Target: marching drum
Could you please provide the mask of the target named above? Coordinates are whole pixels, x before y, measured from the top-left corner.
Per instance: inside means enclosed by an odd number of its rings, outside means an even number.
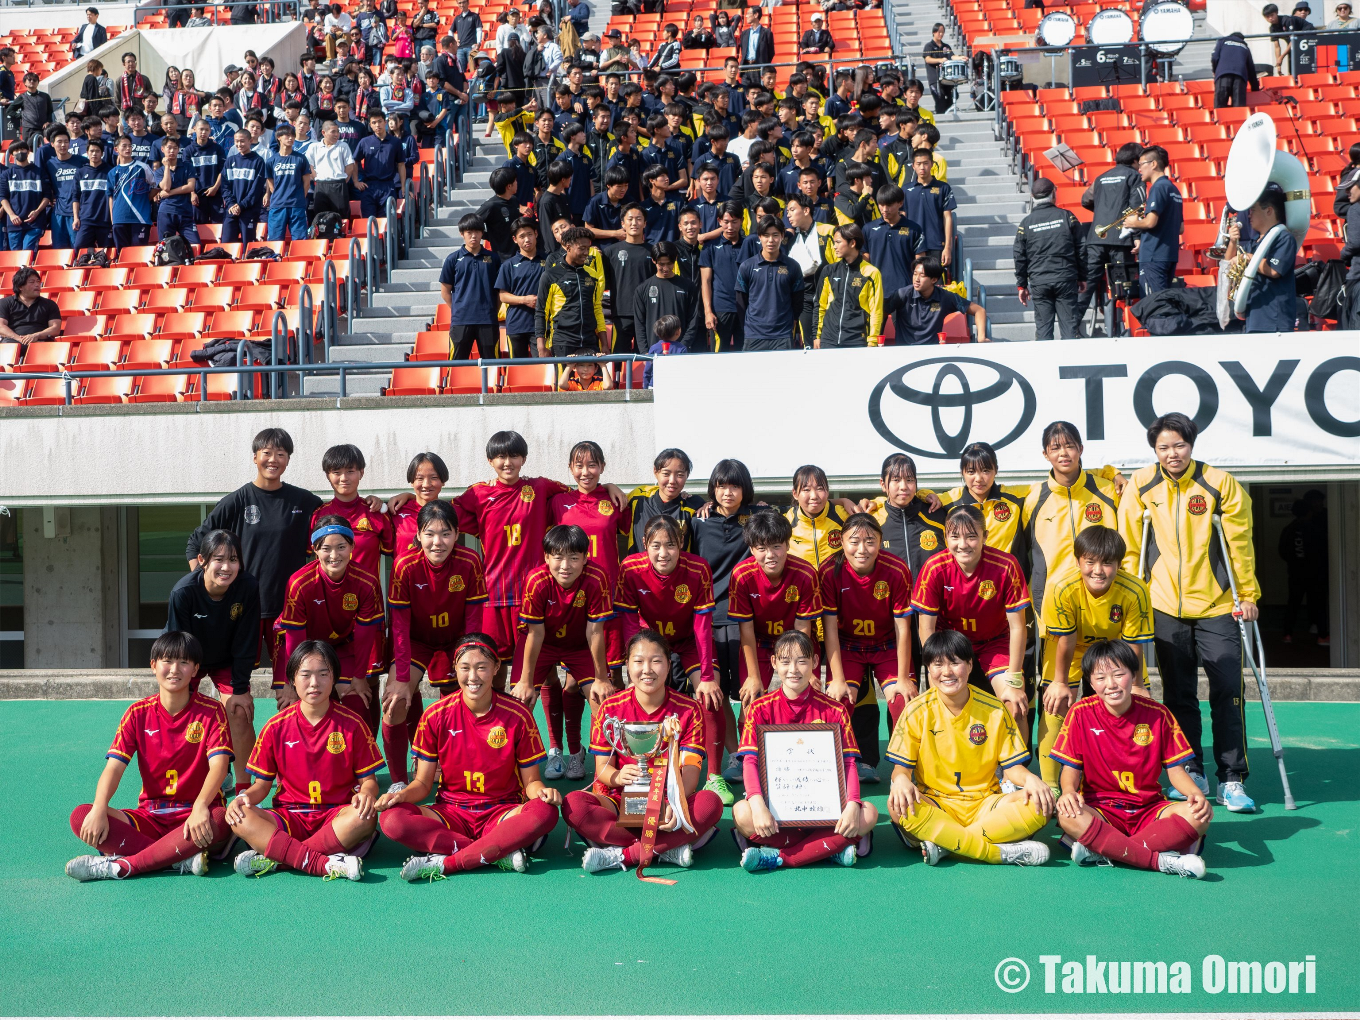
[[[1088,24],[1086,33],[1087,43],[1094,45],[1121,45],[1131,42],[1134,37],[1134,23],[1130,16],[1121,9],[1106,9],[1098,12]]]
[[[962,59],[949,59],[939,66],[939,79],[942,84],[954,86],[966,83],[970,78],[969,67],[967,61]]]
[[[1002,56],[999,61],[999,73],[1002,81],[1008,83],[1023,80],[1023,71],[1019,59],[1012,56]]]
[[[1040,22],[1037,31],[1037,38],[1040,46],[1065,47],[1071,43],[1075,37],[1077,29],[1077,22],[1071,15],[1063,11],[1056,11],[1046,15]]]
[[[1194,30],[1194,18],[1188,7],[1176,0],[1162,0],[1144,9],[1140,22],[1140,34],[1142,39],[1154,53],[1164,57],[1176,56],[1192,38]]]

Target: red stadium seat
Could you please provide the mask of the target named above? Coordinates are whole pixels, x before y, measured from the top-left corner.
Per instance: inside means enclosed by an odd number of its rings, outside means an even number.
[[[93,340],[102,338],[106,330],[107,316],[83,314],[64,315],[63,320],[62,338],[69,341]]]
[[[967,319],[961,312],[953,312],[946,316],[942,323],[943,329],[939,335],[939,343],[944,344],[967,343],[971,342]]]
[[[96,267],[91,269],[83,290],[93,292],[120,289],[128,284],[131,270],[119,267],[102,268]]]
[[[212,286],[210,287],[200,287],[192,291],[189,304],[186,306],[188,310],[209,312],[213,311],[226,312],[232,307],[235,294],[234,287]]]
[[[179,312],[165,315],[155,334],[155,338],[166,339],[186,339],[199,337],[206,327],[206,314],[199,312]]]
[[[18,399],[19,404],[25,406],[47,406],[62,405],[66,404],[67,382],[63,378],[31,380],[24,396]],[[80,381],[72,380],[70,386],[73,397],[80,392]]]
[[[13,370],[18,362],[20,351],[20,345],[16,342],[0,341],[0,372]]]
[[[80,289],[88,272],[86,268],[78,269],[57,269],[49,270],[42,276],[42,286],[45,296],[51,297],[57,293]]]
[[[144,312],[159,314],[167,314],[181,312],[189,300],[189,290],[181,287],[163,287],[148,292],[143,307]]]
[[[65,341],[35,341],[28,344],[24,352],[21,366],[23,371],[56,371],[65,367],[70,360],[72,352],[72,343]]]
[[[175,341],[171,338],[157,336],[152,338],[136,340],[131,343],[124,362],[120,367],[133,370],[167,368],[175,347]]]
[[[254,333],[256,313],[251,311],[217,312],[213,314],[207,332],[214,337],[235,338],[249,337]]]
[[[195,288],[214,285],[218,275],[222,270],[223,263],[215,262],[210,262],[178,267],[175,277],[175,286]]]
[[[114,315],[121,313],[130,313],[139,310],[142,300],[141,290],[123,289],[122,290],[101,292],[95,309],[102,313]]]
[[[156,375],[152,376],[139,377],[140,381],[136,394],[131,398],[131,403],[154,403],[179,402],[190,398],[185,395],[191,390],[192,377],[188,375]]]
[[[324,260],[329,246],[331,242],[325,239],[303,239],[290,242],[284,260],[289,261],[317,261]]]
[[[124,377],[100,377],[87,380],[85,388],[81,396],[75,398],[74,404],[118,404],[128,402],[136,382],[136,377],[126,376]]]
[[[106,270],[103,272],[116,272],[125,274],[123,278],[129,286],[147,289],[170,286],[176,266],[143,266],[131,270],[131,277],[126,276],[128,271],[123,269],[111,270]]]
[[[551,364],[544,365],[520,366],[512,364],[505,368],[505,376],[500,388],[502,392],[552,392],[556,385],[556,366]]]
[[[262,278],[265,264],[261,261],[254,261],[220,266],[215,282],[219,286],[241,286],[258,283]]]
[[[87,341],[79,343],[74,359],[68,368],[73,371],[85,371],[110,370],[118,366],[122,351],[122,345],[115,341]]]
[[[113,319],[109,339],[116,337],[121,339],[125,337],[130,341],[143,338],[152,334],[155,330],[156,318],[155,314],[133,313],[117,314]]]
[[[154,252],[154,246],[145,245],[143,246],[128,246],[118,252],[118,256],[114,264],[121,267],[151,266],[153,262]]]
[[[282,297],[281,288],[277,285],[256,285],[242,287],[232,307],[238,310],[271,311],[279,307]]]
[[[267,263],[263,278],[264,282],[281,284],[296,282],[301,282],[306,279],[308,266],[305,262],[284,262]]]
[[[0,267],[11,269],[29,266],[33,258],[33,253],[29,251],[2,251],[0,255]]]
[[[435,360],[451,360],[451,353],[450,338],[447,332],[435,331],[422,331],[417,334],[413,349],[409,356],[408,360],[414,361]]]
[[[383,388],[383,394],[389,396],[434,395],[439,393],[441,380],[441,369],[434,367],[412,367],[395,369],[388,387]]]
[[[74,258],[75,253],[72,249],[40,248],[31,264],[35,268],[64,268],[69,267]]]
[[[448,394],[467,394],[483,392],[482,379],[482,369],[475,366],[463,366],[446,369],[442,392]],[[496,382],[496,374],[494,369],[488,368],[486,372],[486,384],[488,392],[492,391]]]

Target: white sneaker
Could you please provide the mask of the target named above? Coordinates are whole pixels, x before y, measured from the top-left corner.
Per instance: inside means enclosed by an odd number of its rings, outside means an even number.
[[[671,850],[661,852],[656,855],[657,859],[682,868],[689,868],[693,862],[693,853],[691,845],[687,844]]]
[[[564,775],[564,760],[561,750],[557,748],[550,748],[547,753],[547,759],[544,766],[543,775],[545,779],[550,780],[562,779]]]
[[[1193,854],[1182,854],[1175,852],[1163,852],[1158,854],[1158,869],[1161,873],[1193,879],[1202,879],[1206,872],[1205,864],[1202,858]]]
[[[595,873],[614,868],[626,870],[623,847],[590,847],[584,853],[582,859],[582,868],[588,872]]]
[[[1080,842],[1072,842],[1071,847],[1071,858],[1074,863],[1080,866],[1113,866],[1107,857],[1090,849]]]
[[[528,856],[523,849],[518,849],[511,854],[496,861],[496,865],[500,870],[514,871],[518,873],[526,873],[528,864]]]
[[[1047,862],[1050,856],[1050,851],[1047,844],[1033,840],[1023,840],[1018,842],[998,845],[1003,863],[1014,864],[1021,866],[1040,866]]]
[[[395,782],[390,785],[387,792],[393,795],[399,794],[407,788],[408,783],[404,782]]]
[[[581,749],[566,756],[566,764],[565,775],[568,780],[579,780],[585,778],[585,763],[586,751],[583,746]]]
[[[277,869],[278,863],[251,849],[247,849],[235,857],[234,866],[236,873],[245,877],[260,877]]]
[[[415,856],[411,857],[406,860],[400,873],[401,878],[409,882],[424,880],[429,882],[438,881],[446,879],[443,869],[445,861],[445,855],[432,854]]]
[[[934,843],[929,841],[921,841],[920,848],[925,863],[930,866],[936,866],[945,854],[941,847]]]
[[[207,852],[202,852],[182,861],[176,863],[171,869],[182,875],[192,875],[198,877],[207,876],[209,859]]]
[[[102,856],[97,854],[78,856],[67,863],[65,871],[68,876],[83,882],[96,880],[119,879],[123,877],[116,863],[122,858]]]
[[[329,881],[341,878],[356,882],[361,880],[363,873],[363,865],[362,858],[347,854],[333,854],[328,857],[325,874],[322,880]]]

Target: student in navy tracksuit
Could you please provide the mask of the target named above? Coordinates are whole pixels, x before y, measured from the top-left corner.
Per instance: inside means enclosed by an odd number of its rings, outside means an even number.
[[[201,244],[197,225],[194,220],[192,198],[197,186],[193,166],[183,159],[179,140],[167,137],[161,150],[162,164],[158,179],[159,195],[156,220],[159,239],[163,242],[177,233],[192,245]]]
[[[360,196],[361,214],[366,217],[385,216],[386,198],[395,195],[399,198],[407,174],[402,143],[388,131],[386,119],[380,111],[369,115],[370,134],[361,139],[355,148],[354,159],[359,168],[357,188]]]
[[[784,238],[782,225],[773,216],[760,219],[757,229],[761,244],[761,254],[741,263],[734,286],[736,302],[745,320],[744,350],[785,350],[790,349],[793,330],[798,321],[804,298],[804,283],[801,269],[797,263],[779,252]]]
[[[242,241],[248,244],[256,240],[258,223],[262,213],[267,169],[262,158],[252,150],[251,135],[242,129],[235,134],[236,151],[227,158],[223,171],[223,193],[224,216],[221,235],[222,243]]]
[[[721,232],[718,238],[703,245],[699,262],[706,329],[715,335],[717,351],[742,350],[744,336],[743,317],[737,304],[733,288],[740,264],[742,209],[738,202],[724,202],[721,207],[718,225]]]
[[[270,241],[285,240],[285,229],[293,241],[305,239],[308,233],[307,210],[307,196],[311,179],[310,164],[306,157],[293,151],[295,133],[290,124],[282,123],[276,128],[275,137],[279,147],[269,160],[265,202],[268,209],[268,237]]]
[[[513,358],[546,357],[546,350],[536,350],[531,347],[535,327],[534,322],[538,289],[544,261],[538,251],[538,234],[536,221],[522,216],[512,223],[512,234],[518,251],[500,266],[495,282],[500,302],[507,304],[505,327]]]
[[[52,130],[50,145],[53,153],[45,160],[42,168],[47,179],[48,194],[52,202],[50,224],[52,248],[69,248],[72,244],[72,203],[77,194],[75,184],[77,171],[86,164],[85,157],[71,153],[69,132],[65,127],[59,126]]]
[[[0,170],[0,208],[3,212],[3,225],[8,237],[8,249],[14,251],[27,250],[36,252],[41,238],[46,228],[46,211],[50,203],[46,193],[46,183],[42,171],[29,162],[30,148],[25,141],[17,141],[8,149],[14,162]]]
[[[133,157],[133,142],[126,136],[121,136],[115,146],[116,161],[109,171],[109,195],[114,249],[121,252],[125,247],[147,245],[154,219],[151,196],[157,184],[154,173],[148,164]]]
[[[109,193],[109,167],[104,161],[104,142],[99,138],[87,140],[85,156],[89,164],[80,168],[76,176],[77,197],[73,203],[73,246],[77,258],[85,247],[106,248],[112,245]]]
[[[181,161],[192,167],[196,181],[196,190],[193,196],[194,219],[196,223],[220,224],[223,220],[223,210],[221,194],[222,172],[226,158],[224,150],[213,138],[211,126],[206,120],[200,119],[195,125],[193,140],[181,149]]]
[[[470,359],[473,343],[477,345],[479,359],[493,359],[497,357],[499,332],[497,324],[498,300],[495,284],[498,277],[501,261],[495,252],[483,247],[485,224],[476,214],[466,214],[459,220],[458,229],[465,243],[445,259],[439,280],[443,301],[450,306],[450,338],[453,349],[452,360]]]

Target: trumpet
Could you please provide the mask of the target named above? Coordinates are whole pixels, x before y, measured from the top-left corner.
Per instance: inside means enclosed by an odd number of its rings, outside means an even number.
[[[1142,215],[1144,207],[1130,207],[1125,209],[1114,222],[1095,228],[1095,236],[1103,239],[1111,230],[1122,225],[1125,219],[1131,215]]]

